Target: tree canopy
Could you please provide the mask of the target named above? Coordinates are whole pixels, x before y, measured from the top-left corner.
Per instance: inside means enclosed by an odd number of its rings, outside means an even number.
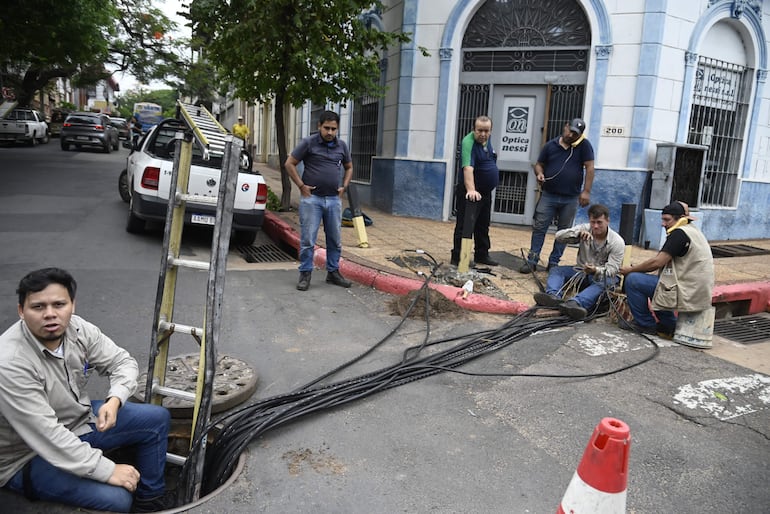
[[[194,34],[201,38],[209,62],[214,63],[221,79],[232,86],[236,97],[250,101],[276,101],[275,119],[280,161],[283,173],[282,208],[288,208],[291,186],[283,166],[287,155],[282,105],[298,107],[308,100],[318,104],[329,102],[342,102],[362,94],[382,94],[379,83],[381,55],[390,45],[411,41],[408,34],[376,30],[369,26],[363,13],[373,10],[382,11],[381,1],[361,0],[326,0],[322,3],[312,0],[233,0],[226,2],[215,0],[197,0],[191,4],[190,16]]]
[[[71,78],[76,85],[87,85],[108,77],[110,73],[107,69],[131,72],[141,83],[155,79],[167,81],[184,74],[189,64],[182,58],[180,49],[189,46],[187,41],[166,37],[176,25],[147,0],[5,0],[0,10],[0,81],[4,87],[13,88],[21,105],[28,103],[34,93],[47,85],[51,79],[62,77]]]

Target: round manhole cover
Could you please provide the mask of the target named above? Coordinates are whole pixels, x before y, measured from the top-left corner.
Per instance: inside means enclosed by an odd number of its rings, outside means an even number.
[[[220,356],[217,363],[213,387],[212,400],[212,412],[216,413],[224,411],[249,399],[256,389],[258,376],[249,365],[242,361],[229,356]],[[199,354],[190,354],[168,358],[165,386],[189,392],[195,393],[198,376],[199,360]],[[165,397],[162,403],[171,413],[175,418],[192,417],[193,409],[192,402],[171,397]],[[139,385],[134,397],[140,401],[144,400],[147,373],[143,373],[138,380]]]

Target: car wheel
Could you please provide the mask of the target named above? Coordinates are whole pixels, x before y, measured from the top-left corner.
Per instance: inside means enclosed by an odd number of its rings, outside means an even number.
[[[127,203],[131,200],[130,194],[129,187],[127,176],[127,170],[123,170],[119,176],[118,187],[120,196],[123,201]]]
[[[112,143],[108,142],[104,145],[103,152],[108,154],[111,153],[111,144]]]
[[[69,149],[69,144],[62,140],[60,143],[61,149],[64,151],[68,151]]]
[[[255,231],[235,231],[233,240],[233,244],[237,246],[248,246],[253,244],[256,240],[257,232]]]
[[[120,144],[119,139],[116,139],[112,147],[113,150],[115,151],[119,151],[120,147]]]
[[[129,202],[128,216],[126,226],[126,231],[133,234],[139,234],[144,232],[146,224],[145,221],[137,217],[133,212],[132,206],[132,202]]]

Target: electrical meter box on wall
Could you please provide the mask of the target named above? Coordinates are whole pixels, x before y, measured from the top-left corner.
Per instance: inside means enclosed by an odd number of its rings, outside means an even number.
[[[652,182],[649,209],[661,209],[675,200],[684,201],[693,209],[699,207],[702,186],[706,152],[709,147],[698,145],[667,143],[658,143],[656,152],[655,165],[652,176]]]

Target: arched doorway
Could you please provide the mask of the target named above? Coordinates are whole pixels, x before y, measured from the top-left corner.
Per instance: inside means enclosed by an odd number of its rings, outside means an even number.
[[[574,117],[583,116],[591,37],[589,21],[581,6],[574,0],[487,0],[473,15],[463,36],[456,146],[472,128],[475,117],[486,113],[494,121],[492,144],[498,153],[500,183],[494,195],[492,221],[518,224],[529,224],[534,210],[536,186],[532,168],[543,142],[558,135],[563,124]],[[456,174],[460,172],[458,156]]]

